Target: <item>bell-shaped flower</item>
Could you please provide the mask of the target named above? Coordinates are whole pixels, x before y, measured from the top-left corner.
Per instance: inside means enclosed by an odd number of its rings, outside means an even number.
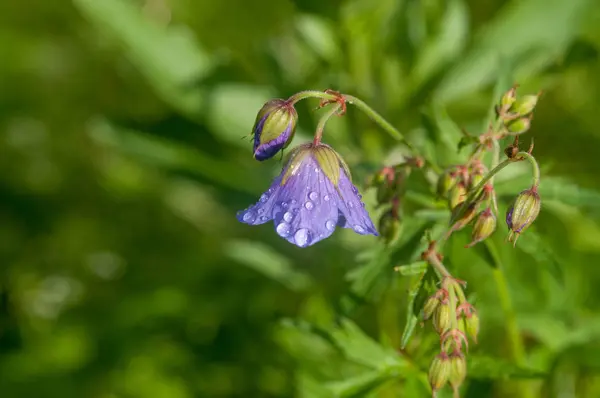
[[[356,233],[378,235],[366,209],[357,188],[352,184],[349,169],[341,157],[329,145],[312,143],[299,146],[292,151],[280,174],[273,182],[270,188],[262,195],[257,203],[238,213],[237,217],[239,221],[251,225],[257,225],[273,220],[276,233],[290,242],[300,247],[306,247],[330,236],[337,227],[352,228]]]
[[[254,136],[254,141],[253,150],[255,159],[262,161],[270,158],[283,149],[292,141],[295,132],[298,116],[293,104],[283,99],[275,99],[269,101],[262,107],[257,116],[252,132]]]

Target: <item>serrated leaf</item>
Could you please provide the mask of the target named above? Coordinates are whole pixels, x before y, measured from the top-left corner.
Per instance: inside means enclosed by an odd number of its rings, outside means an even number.
[[[399,272],[402,276],[408,276],[420,274],[423,274],[427,268],[428,264],[427,261],[418,261],[413,263],[399,266],[395,267],[395,270]]]
[[[497,357],[474,355],[469,355],[467,361],[469,377],[473,379],[490,379],[494,380],[499,379],[524,379],[541,378],[546,377],[544,373],[537,370],[516,365]]]
[[[342,319],[339,327],[329,329],[327,332],[331,337],[337,346],[344,354],[346,358],[357,363],[376,369],[397,369],[406,365],[405,360],[395,351],[391,348],[384,347],[370,338],[354,323],[348,319]]]
[[[426,267],[416,279],[413,282],[409,291],[409,297],[407,307],[406,323],[401,338],[401,348],[404,349],[407,345],[411,337],[418,322],[418,315],[423,304],[429,294],[429,283],[433,273],[426,262],[425,263]]]

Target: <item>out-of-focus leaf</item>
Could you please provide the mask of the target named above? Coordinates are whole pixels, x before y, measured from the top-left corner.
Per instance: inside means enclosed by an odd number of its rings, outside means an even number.
[[[408,276],[420,274],[423,274],[426,269],[428,265],[427,261],[418,261],[413,263],[405,265],[398,266],[394,269],[404,276]]]
[[[447,63],[455,58],[463,49],[466,44],[466,40],[469,28],[468,15],[468,11],[464,0],[451,0],[446,2],[447,8],[437,35],[429,40],[420,48],[412,76],[412,83],[416,88],[420,86],[443,68]]]
[[[534,258],[540,266],[544,267],[561,285],[564,285],[564,273],[562,265],[559,261],[559,258],[552,248],[552,244],[544,240],[543,236],[539,235],[532,225],[518,240],[517,247]]]
[[[575,249],[589,251],[600,251],[600,226],[592,218],[583,215],[581,211],[575,207],[563,203],[555,200],[542,200],[542,211],[546,210],[554,213],[561,218],[568,231],[569,244]]]
[[[555,0],[526,0],[509,2],[490,24],[478,34],[473,47],[461,62],[448,73],[436,91],[435,97],[440,101],[445,103],[477,90],[490,83],[497,74],[501,59],[506,58],[513,59],[524,56],[535,50],[544,52],[547,57],[555,57],[562,53],[578,32],[581,21],[589,5],[594,3],[590,0],[575,0],[571,1]],[[549,29],[548,26],[560,26],[560,29]],[[529,70],[530,74],[537,70]]]
[[[296,22],[296,27],[301,36],[310,48],[322,58],[332,63],[336,61],[340,58],[340,49],[335,37],[335,28],[328,21],[309,14],[299,16]]]
[[[114,126],[105,120],[99,119],[89,124],[89,133],[92,140],[99,144],[114,150],[125,153],[141,161],[149,163],[153,166],[168,169],[182,169],[200,175],[210,180],[240,192],[254,193],[249,187],[249,182],[254,181],[258,182],[255,175],[249,172],[245,173],[243,169],[229,162],[215,159],[192,148],[170,141],[146,135],[136,131],[121,129]]]
[[[303,371],[298,371],[296,376],[297,380],[297,392],[299,398],[335,398],[334,394],[322,381],[316,380],[305,372]]]
[[[381,276],[387,271],[392,275],[392,270],[389,262],[390,250],[383,245],[378,245],[378,247],[374,248],[371,256],[367,263],[347,272],[346,279],[351,282],[351,287],[352,293],[357,295],[362,298],[371,299],[378,297],[386,285],[386,280]]]
[[[192,87],[213,70],[214,62],[195,40],[191,31],[184,27],[160,27],[144,17],[142,11],[130,2],[122,0],[72,0],[75,5],[89,20],[95,24],[101,33],[119,41],[123,47],[126,55],[139,71],[143,73],[153,87],[163,99],[181,112],[189,116],[196,117],[202,110],[203,97],[200,91]]]
[[[333,393],[333,396],[341,398],[360,397],[368,397],[370,393],[372,393],[386,381],[390,379],[391,375],[382,374],[380,371],[370,371],[342,381],[332,382],[327,384],[327,388]]]
[[[600,192],[590,189],[583,188],[563,178],[555,177],[544,177],[540,180],[539,193],[542,199],[543,200],[556,200],[568,205],[576,206],[580,208],[583,207],[600,209]]]
[[[458,145],[463,135],[460,129],[441,106],[437,104],[431,104],[422,114],[422,123],[428,133],[431,140],[437,144],[436,149],[437,154],[436,159],[442,164],[453,164],[459,160],[458,153]]]
[[[467,361],[469,377],[475,379],[521,379],[542,378],[545,376],[543,372],[528,368],[515,365],[502,359],[497,357],[474,355],[469,355]]]
[[[500,256],[494,242],[489,238],[473,246],[470,250],[474,251],[484,259],[488,264],[494,268],[501,268],[502,262]]]
[[[290,289],[296,291],[303,291],[311,285],[311,281],[309,276],[303,273],[294,270],[289,259],[282,255],[274,251],[271,247],[256,241],[231,240],[225,246],[224,252],[230,258],[259,272],[270,278],[279,282]]]

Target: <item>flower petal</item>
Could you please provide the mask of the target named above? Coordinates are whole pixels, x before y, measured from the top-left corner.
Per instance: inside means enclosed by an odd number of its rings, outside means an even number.
[[[345,228],[352,228],[356,233],[364,235],[371,234],[378,236],[377,230],[373,224],[362,200],[357,188],[352,183],[349,179],[344,170],[342,170],[338,186],[339,194],[338,208],[342,216],[338,219],[338,225]]]
[[[289,177],[278,191],[277,201],[273,210],[273,218],[276,232],[291,243],[301,247],[306,247],[328,237],[334,232],[338,219],[338,210],[336,204],[337,193],[331,182],[324,174],[312,156],[307,156],[303,160],[297,171]]]
[[[251,225],[258,225],[263,224],[273,219],[273,210],[275,203],[277,203],[278,192],[281,188],[280,184],[281,176],[274,180],[270,188],[266,192],[262,194],[258,202],[244,210],[237,213],[237,217],[238,221]]]

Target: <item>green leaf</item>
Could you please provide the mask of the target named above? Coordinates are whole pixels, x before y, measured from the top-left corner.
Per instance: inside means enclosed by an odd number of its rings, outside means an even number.
[[[342,319],[339,326],[327,331],[335,344],[344,354],[347,359],[374,369],[382,369],[386,370],[393,369],[398,369],[406,366],[407,364],[403,358],[395,351],[391,348],[384,347],[370,338],[354,323],[348,319]]]
[[[516,66],[526,66],[526,62],[536,62],[538,67],[527,70],[529,74],[537,73],[548,61],[557,57],[566,49],[571,41],[575,38],[587,9],[593,4],[592,0],[525,0],[514,1],[506,6],[476,37],[473,47],[460,62],[447,74],[435,92],[435,98],[443,103],[446,103],[473,92],[492,82],[497,75],[502,59],[519,60]],[[539,62],[540,52],[545,56],[545,63]],[[548,26],[560,26],[560,29],[549,29]]]
[[[367,397],[369,393],[373,392],[385,382],[391,378],[391,375],[382,374],[378,371],[370,371],[342,381],[332,382],[327,384],[327,388],[333,393],[333,396],[342,398],[359,397]]]
[[[163,99],[184,114],[194,117],[198,116],[203,104],[203,97],[200,91],[191,88],[213,70],[214,63],[210,56],[201,48],[194,38],[192,32],[183,26],[166,28],[156,25],[142,15],[141,10],[130,2],[122,0],[72,0],[75,5],[85,17],[95,24],[100,33],[107,35],[120,43],[127,57],[146,78]]]
[[[270,278],[279,282],[291,290],[298,291],[305,291],[311,284],[311,279],[305,274],[294,270],[290,260],[286,257],[278,253],[271,247],[256,241],[231,240],[224,246],[224,252],[228,257],[261,273]]]
[[[436,159],[439,159],[439,163],[444,164],[451,164],[460,161],[458,154],[458,145],[464,135],[461,130],[450,117],[444,108],[437,103],[433,103],[422,112],[422,123],[429,135],[429,138],[434,142],[439,144],[436,147]]]
[[[407,345],[411,337],[418,322],[419,314],[424,302],[431,293],[431,286],[435,286],[434,273],[425,261],[425,268],[417,278],[413,282],[409,291],[409,297],[407,307],[406,323],[401,338],[401,348],[404,349]]]
[[[420,274],[423,274],[427,268],[428,264],[427,261],[418,261],[413,263],[396,267],[395,270],[399,272],[402,276],[408,276]]]
[[[555,177],[542,177],[538,191],[543,201],[544,200],[556,200],[566,204],[581,208],[583,207],[600,209],[600,192],[591,189],[581,188],[574,183],[563,178]]]
[[[532,369],[515,365],[500,358],[491,356],[469,355],[467,361],[469,377],[473,379],[523,379],[542,378],[546,375],[542,372]]]
[[[543,236],[537,233],[534,226],[533,226],[520,236],[517,244],[517,248],[532,256],[540,266],[544,267],[560,284],[564,286],[564,272],[558,256],[554,251],[550,242],[544,240]]]
[[[488,238],[472,247],[471,250],[475,251],[478,255],[484,259],[488,264],[494,268],[499,268],[503,265],[499,254],[495,244],[492,240]]]

